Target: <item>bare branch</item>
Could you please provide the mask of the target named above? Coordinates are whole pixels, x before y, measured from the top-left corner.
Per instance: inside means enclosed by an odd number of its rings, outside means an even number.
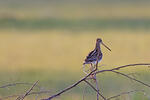
[[[115,71],[111,71],[118,74],[119,74],[128,78],[142,84],[145,86],[149,87],[150,89],[150,85],[147,84],[141,81],[131,77],[123,73]]]
[[[131,91],[123,92],[121,93],[108,98],[106,99],[109,100],[110,100],[118,97],[124,95],[129,94],[135,92],[141,92],[145,93],[145,91],[143,90],[133,90]]]
[[[21,85],[33,85],[33,83],[27,83],[19,82],[17,83],[12,83],[1,86],[0,87],[0,88],[4,88],[12,86]],[[36,87],[40,88],[40,86],[36,85]]]
[[[144,63],[134,64],[130,64],[122,66],[117,67],[112,69],[104,70],[97,71],[97,69],[98,61],[96,64],[96,69],[90,72],[89,74],[82,78],[78,81],[64,89],[60,91],[54,95],[53,95],[46,99],[41,99],[44,100],[50,100],[64,93],[65,92],[66,92],[71,89],[78,85],[79,84],[84,81],[91,75],[97,74],[105,72],[114,72],[115,71],[115,73],[118,73],[119,75],[120,72],[119,73],[117,72],[115,70],[118,70],[129,67],[142,66],[150,66],[150,63]],[[138,80],[136,80],[136,79],[131,77],[127,75],[127,76],[123,74],[120,74],[121,75],[125,76],[129,78],[142,84],[146,86],[150,87],[150,85],[147,84]],[[95,72],[96,71],[98,72]]]
[[[140,65],[145,66],[150,66],[150,63],[139,63],[137,64],[130,64],[122,66],[112,69],[113,70],[118,70],[126,67],[133,66],[142,66]]]
[[[83,88],[83,93],[82,100],[85,100],[85,97],[86,87]]]
[[[8,99],[11,98],[20,96],[22,95],[17,94],[13,94],[15,95],[12,95],[0,98],[0,100]]]
[[[92,72],[94,72],[98,69],[96,69],[94,70],[84,77],[82,78],[78,81],[64,89],[54,95],[53,95],[46,99],[41,99],[44,100],[50,100],[60,95],[69,90],[73,88],[79,84],[91,75],[94,73]]]
[[[95,87],[87,81],[85,80],[84,80],[93,90],[97,92],[99,96],[101,96],[104,100],[108,100],[95,88]]]
[[[50,93],[52,91],[48,90],[44,90],[46,91],[40,91],[34,92],[30,92],[27,96],[31,95],[40,94]],[[15,94],[13,95],[8,96],[1,98],[0,99],[1,100],[2,98],[2,100],[11,98],[15,97],[22,96],[21,94]]]
[[[106,70],[102,70],[95,72],[96,74],[104,72],[107,72],[115,70],[119,70],[125,68],[130,67],[143,66],[148,66],[146,67],[150,66],[150,63],[140,63],[138,64],[130,64],[121,66],[111,69]],[[93,72],[93,74],[94,74],[94,73]]]
[[[37,80],[30,89],[21,97],[20,96],[15,100],[23,100],[33,89],[37,84],[38,82]]]
[[[95,79],[96,84],[96,88],[98,92],[99,91],[98,82],[96,78],[96,74],[95,73],[95,77],[96,81]],[[97,92],[97,100],[99,100],[99,94]]]
[[[41,94],[48,93],[52,92],[49,90],[45,90],[45,91],[33,92],[29,93],[28,95]]]

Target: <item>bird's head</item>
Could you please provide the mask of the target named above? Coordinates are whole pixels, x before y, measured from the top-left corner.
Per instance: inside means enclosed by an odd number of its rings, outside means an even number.
[[[97,38],[96,42],[100,44],[101,44],[110,51],[112,50],[104,44],[101,38]]]
[[[101,43],[102,41],[102,39],[101,38],[97,38],[97,43]]]

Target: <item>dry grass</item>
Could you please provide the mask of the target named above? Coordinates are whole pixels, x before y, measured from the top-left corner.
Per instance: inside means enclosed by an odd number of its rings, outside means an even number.
[[[75,18],[79,19],[82,18],[149,18],[150,16],[149,9],[150,11],[149,2],[141,2],[143,3],[133,2],[127,1],[127,3],[112,3],[114,4],[108,2],[108,3],[97,2],[89,3],[85,1],[84,3],[78,2],[77,3],[71,2],[69,4],[65,2],[60,2],[62,3],[57,2],[45,1],[40,1],[40,0],[37,2],[32,1],[28,1],[25,3],[19,0],[15,0],[14,2],[6,1],[0,1],[0,17],[7,16],[5,17],[9,17],[26,18],[41,18],[45,17],[64,18],[70,19]]]
[[[25,32],[17,31],[5,31],[1,32],[0,37],[0,63],[1,69],[17,70],[32,69],[43,69],[47,70],[48,69],[63,70],[63,69],[71,71],[79,71],[81,70],[82,62],[89,51],[93,49],[95,45],[95,39],[98,37],[102,38],[105,44],[107,44],[112,50],[112,52],[107,51],[103,46],[102,48],[104,55],[103,60],[101,64],[105,64],[109,66],[132,63],[145,62],[149,62],[150,50],[150,46],[149,48],[150,39],[149,41],[150,34],[146,34],[149,32],[137,32],[129,31],[123,32],[112,30],[109,31],[103,31],[102,33],[98,32],[82,32],[80,35],[80,32],[56,31],[44,31],[38,32],[32,31],[34,32],[23,31]]]
[[[102,62],[99,64],[103,64],[107,65],[105,69],[118,65],[122,65],[132,63],[138,63],[145,62],[145,63],[150,61],[150,46],[149,48],[150,40],[150,35],[149,24],[144,20],[149,20],[150,14],[150,8],[149,3],[143,2],[137,3],[139,2],[115,3],[108,3],[104,4],[96,2],[94,3],[82,2],[82,5],[79,0],[77,3],[71,2],[57,2],[45,1],[37,0],[37,2],[29,0],[27,1],[19,0],[8,1],[0,1],[0,19],[5,19],[14,18],[14,23],[17,23],[18,20],[22,22],[18,24],[13,24],[6,21],[5,25],[11,26],[4,29],[1,26],[0,35],[0,78],[0,85],[13,82],[31,82],[35,80],[40,80],[40,85],[48,88],[48,89],[56,91],[67,86],[80,77],[82,73],[82,62],[87,54],[95,47],[95,40],[98,36],[103,39],[104,43],[112,49],[112,52],[110,52],[102,46],[103,55],[104,54]],[[25,27],[24,30],[12,28],[10,27],[17,27],[13,25],[23,25],[22,20],[27,22],[36,20],[35,22],[41,19],[46,19],[48,18],[65,19],[70,20],[95,19],[99,20],[100,19],[116,19],[114,20],[121,19],[140,20],[140,23],[131,22],[132,25],[139,24],[137,28],[135,28],[139,30],[133,30],[134,28],[129,29],[130,27],[124,27],[125,23],[123,25],[123,31],[119,27],[120,23],[116,29],[110,27],[106,30],[102,28],[93,32],[93,30],[89,31],[83,29],[82,32],[77,29],[73,30],[68,29],[62,30],[58,28],[56,29],[40,31],[40,25],[35,24],[31,22],[31,28],[38,26],[35,30],[28,30],[27,31]],[[130,88],[138,88],[138,87],[128,84],[129,80],[123,79],[125,78],[116,77],[110,74],[100,76],[100,82],[104,91],[106,95],[111,95],[120,92],[120,90],[124,91]],[[68,93],[55,100],[69,100],[73,99],[80,100],[82,99],[82,93],[83,85],[75,90]],[[21,86],[3,90],[2,88],[0,91],[0,97],[1,97],[17,93],[23,93],[26,87]],[[142,68],[139,69],[145,71],[141,73],[145,76],[139,76],[142,80],[149,81],[149,71]],[[92,90],[86,90],[85,92],[86,99],[92,100],[94,96]],[[136,100],[143,100],[143,95],[133,94],[135,99]],[[138,68],[128,70],[127,68],[128,73],[139,70]],[[120,97],[120,99],[126,99],[126,97]],[[32,100],[30,97],[25,100]],[[56,24],[60,23],[59,20]]]

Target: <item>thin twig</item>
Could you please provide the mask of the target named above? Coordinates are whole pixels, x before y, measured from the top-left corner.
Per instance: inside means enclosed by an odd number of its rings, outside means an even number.
[[[20,94],[13,94],[15,95],[11,95],[4,97],[0,98],[0,100],[8,99],[11,98],[21,96]]]
[[[50,100],[60,95],[69,90],[73,88],[79,84],[91,75],[92,75],[92,73],[96,71],[96,69],[94,70],[84,77],[82,78],[78,81],[64,89],[60,91],[54,95],[53,95],[46,99],[41,99],[44,100]]]
[[[111,71],[118,74],[119,74],[128,78],[142,84],[145,86],[149,87],[150,89],[150,85],[145,83],[141,81],[131,77],[123,73],[116,71]]]
[[[97,78],[95,73],[94,76],[94,80],[95,78],[94,82],[96,83],[96,88],[98,92],[99,90]],[[97,91],[97,100],[99,100],[99,95]]]
[[[97,74],[105,72],[111,72],[117,70],[118,70],[129,67],[140,66],[150,66],[150,63],[140,63],[138,64],[130,64],[122,66],[117,67],[112,69],[104,70],[102,70],[95,72],[97,69],[97,68],[84,77],[82,78],[78,81],[64,89],[53,95],[46,99],[41,99],[44,100],[50,100],[60,95],[69,90],[73,88],[85,80],[91,75]],[[144,83],[143,85],[150,87],[149,85]],[[129,78],[132,79],[132,78],[133,77]]]
[[[123,92],[121,93],[108,98],[106,99],[109,100],[110,100],[118,97],[124,95],[129,94],[135,92],[141,92],[145,93],[145,91],[143,90],[133,90],[131,91]]]
[[[85,100],[85,96],[86,88],[85,86],[83,89],[83,95],[82,100]]]
[[[33,83],[27,83],[19,82],[17,83],[12,83],[1,86],[0,87],[1,88],[6,88],[11,86],[22,85],[33,85]],[[40,88],[40,86],[36,85],[36,87]]]
[[[48,90],[44,90],[46,91],[41,91],[37,92],[39,91],[35,92],[30,92],[27,96],[31,95],[40,94],[50,93],[52,91]],[[13,95],[8,96],[1,98],[0,100],[2,99],[2,100],[15,97],[22,96],[21,94],[15,94]]]
[[[23,100],[33,89],[37,84],[38,82],[37,80],[30,89],[21,97],[20,96],[15,100]]]
[[[48,90],[44,90],[46,91],[33,92],[29,93],[28,95],[41,94],[46,93],[50,93],[52,91]]]
[[[98,92],[97,91],[97,100],[99,100],[99,94],[98,93],[99,91],[98,82],[96,78],[96,73],[95,76],[96,88]]]
[[[95,72],[96,74],[104,72],[107,72],[115,70],[119,70],[125,68],[130,67],[143,66],[148,66],[146,67],[150,66],[150,63],[139,63],[137,64],[130,64],[121,66],[114,68],[106,70],[102,70]],[[93,74],[94,74],[94,73],[93,72]]]
[[[99,96],[101,96],[104,100],[108,100],[95,88],[95,87],[87,81],[85,80],[84,80],[93,90],[97,92]]]

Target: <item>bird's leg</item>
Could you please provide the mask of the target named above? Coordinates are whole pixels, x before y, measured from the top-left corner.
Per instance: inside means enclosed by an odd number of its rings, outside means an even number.
[[[97,68],[95,63],[94,66],[94,70],[98,69]]]
[[[93,64],[91,62],[91,65],[90,70],[93,71]]]
[[[91,73],[93,71],[95,66],[91,63],[91,68],[90,66]],[[90,77],[95,80],[95,75],[91,75]]]
[[[92,64],[91,62],[91,67],[90,68],[91,72],[95,70],[95,64]]]

